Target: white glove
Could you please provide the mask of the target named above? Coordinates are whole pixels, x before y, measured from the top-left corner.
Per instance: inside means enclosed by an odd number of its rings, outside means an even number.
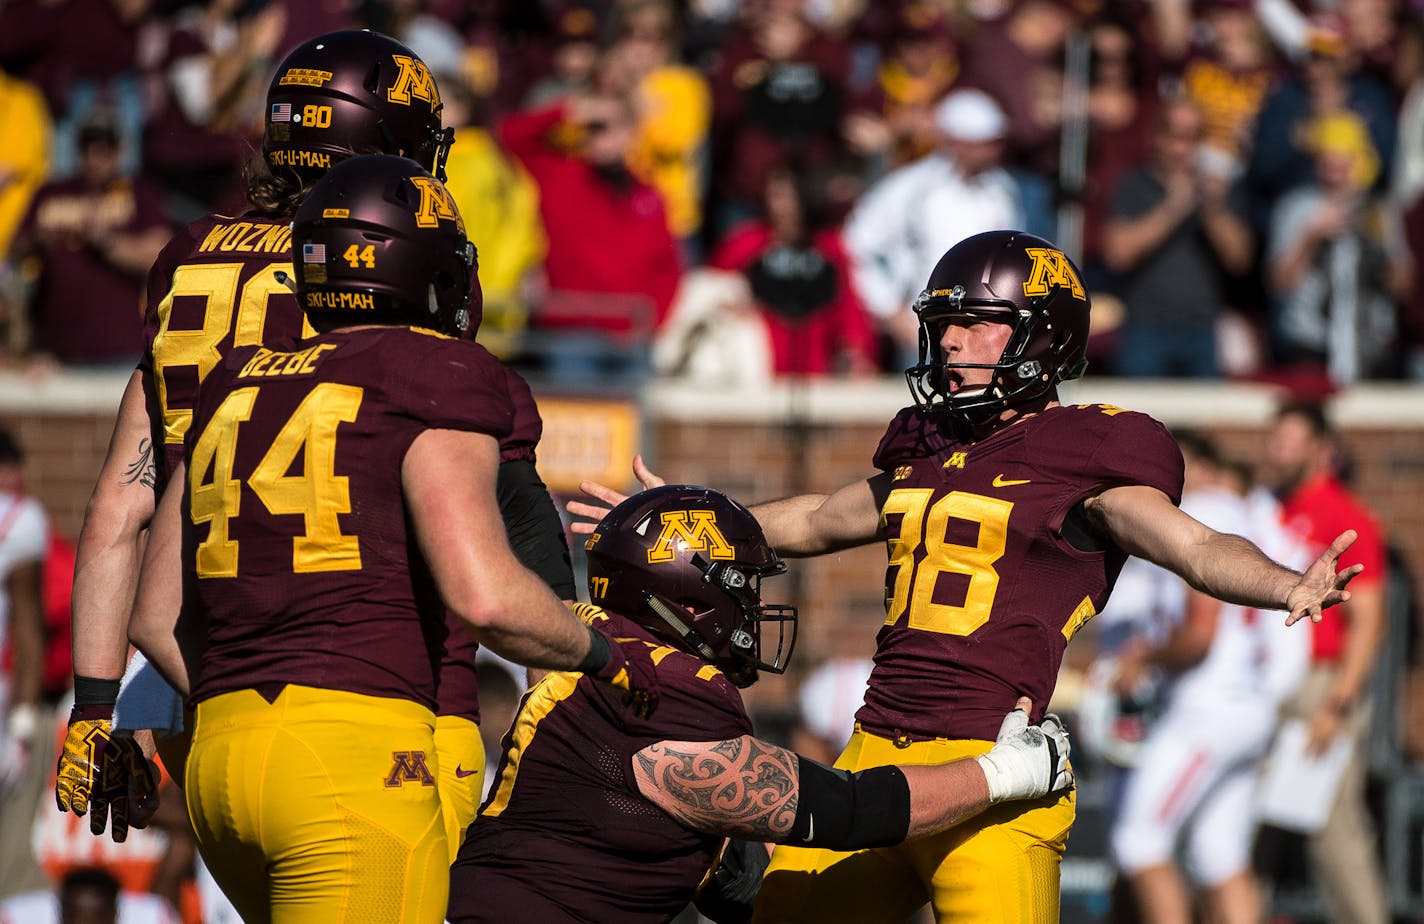
[[[1003,721],[995,746],[977,759],[985,775],[992,803],[1018,799],[1033,799],[1069,788],[1074,782],[1073,772],[1069,766],[1069,737],[1056,715],[1048,714],[1040,725],[1029,727],[1027,711],[1016,708]]]

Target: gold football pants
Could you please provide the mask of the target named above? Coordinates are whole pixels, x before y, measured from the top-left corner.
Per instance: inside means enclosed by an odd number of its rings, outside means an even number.
[[[271,704],[252,689],[223,694],[198,704],[185,788],[188,808],[203,856],[220,886],[246,922],[285,924],[396,922],[442,922],[448,894],[448,853],[437,788],[433,713],[413,702],[289,684]]]
[[[898,924],[928,901],[932,903],[938,922],[1001,924],[1053,924],[1059,920],[1059,865],[1076,810],[1073,791],[1061,795],[1001,804],[945,832],[915,839],[894,847],[849,852],[777,846],[764,879],[754,915],[755,924],[785,924],[808,921],[854,924]],[[939,739],[898,746],[892,741],[857,728],[835,767],[854,771],[884,765],[932,765],[987,752],[992,741]]]
[[[435,719],[435,746],[438,758],[437,786],[451,862],[463,842],[466,830],[477,814],[486,770],[484,746],[478,725],[470,719],[458,716],[442,715]]]

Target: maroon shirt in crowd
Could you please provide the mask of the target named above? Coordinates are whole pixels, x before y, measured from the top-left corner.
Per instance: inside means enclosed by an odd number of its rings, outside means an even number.
[[[159,189],[143,180],[117,179],[97,190],[78,179],[48,183],[38,190],[18,236],[37,245],[43,265],[32,307],[35,345],[65,363],[88,364],[132,361],[142,350],[142,278],[111,263],[90,240],[94,231],[118,235],[138,234],[169,226]]]
[[[513,415],[504,368],[482,346],[411,328],[371,328],[322,334],[306,340],[235,350],[202,384],[186,440],[186,457],[200,485],[218,485],[215,496],[184,492],[184,560],[197,562],[192,591],[208,615],[206,656],[193,688],[192,702],[244,688],[275,690],[290,683],[412,701],[436,710],[437,671],[445,643],[445,607],[412,536],[399,474],[405,453],[419,435],[429,429],[469,430],[502,439],[511,432]],[[316,490],[286,491],[281,481],[298,456]]]
[[[1180,499],[1184,462],[1173,438],[1149,416],[1104,405],[1053,407],[970,444],[913,407],[903,410],[891,424],[875,454],[875,466],[893,477],[892,489],[881,510],[891,559],[886,575],[887,622],[878,635],[875,663],[865,701],[856,718],[869,732],[888,737],[994,740],[1006,710],[1022,695],[1032,698],[1037,722],[1052,696],[1066,643],[1088,618],[1102,609],[1127,555],[1115,546],[1099,552],[1077,550],[1058,532],[1070,510],[1087,496],[1115,486],[1144,485],[1162,490],[1176,504]]]
[[[661,645],[650,633],[630,620],[587,605],[579,605],[584,618],[609,619],[615,636],[643,638],[655,652],[660,689],[658,708],[650,718],[637,717],[625,706],[620,691],[576,673],[551,673],[528,694],[503,744],[504,752],[497,781],[452,866],[448,919],[453,922],[565,921],[621,921],[638,924],[667,921],[687,905],[714,860],[723,838],[691,832],[641,795],[631,772],[635,753],[663,740],[721,741],[752,733],[739,691],[717,669],[693,655]]]

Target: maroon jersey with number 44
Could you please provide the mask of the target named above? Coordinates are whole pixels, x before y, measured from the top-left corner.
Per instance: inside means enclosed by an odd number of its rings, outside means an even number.
[[[428,429],[465,430],[504,439],[510,432],[514,416],[503,366],[482,347],[416,329],[387,327],[331,332],[305,340],[235,351],[202,383],[186,440],[188,483],[184,498],[184,558],[196,576],[190,581],[207,614],[207,654],[192,693],[194,703],[230,690],[292,683],[377,696],[405,698],[435,709],[437,666],[444,648],[445,609],[411,533],[401,483],[402,459],[415,438]]]
[[[559,921],[623,921],[632,924],[667,921],[687,905],[716,856],[723,839],[688,830],[640,794],[631,772],[635,753],[663,740],[724,741],[752,733],[740,693],[717,668],[690,654],[665,646],[632,621],[585,604],[577,607],[585,619],[606,623],[616,636],[643,638],[652,650],[659,680],[659,703],[651,717],[634,716],[616,689],[576,673],[552,673],[530,691],[503,743],[504,753],[495,784],[453,865],[449,919],[454,922]]]
[[[893,420],[876,453],[874,464],[892,478],[881,521],[890,556],[886,576],[886,625],[881,629],[868,693],[857,718],[867,730],[889,737],[994,739],[1005,714],[1020,696],[1031,697],[1038,722],[1053,692],[1065,647],[1075,632],[1103,607],[1127,555],[1118,547],[1085,552],[1059,533],[1069,512],[1086,497],[1112,487],[1141,484],[1161,490],[1176,504],[1180,499],[1184,463],[1175,442],[1160,423],[1145,415],[1106,405],[1055,406],[974,442],[964,442],[935,418],[908,407]]]

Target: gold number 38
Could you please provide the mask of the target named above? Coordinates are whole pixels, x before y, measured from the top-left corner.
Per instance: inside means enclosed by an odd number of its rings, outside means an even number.
[[[888,525],[887,515],[902,513],[899,532],[888,539],[890,565],[896,568],[895,581],[887,600],[887,625],[895,625],[907,611],[909,628],[958,636],[967,636],[988,622],[1001,577],[993,565],[1005,554],[1012,501],[953,490],[931,506],[932,489],[902,489],[891,492],[882,510],[882,528]],[[934,602],[934,592],[941,573],[964,574],[970,579],[961,605]],[[946,540],[950,519],[968,520],[979,526],[976,544],[968,546]],[[916,553],[922,548],[924,553],[916,562]]]

